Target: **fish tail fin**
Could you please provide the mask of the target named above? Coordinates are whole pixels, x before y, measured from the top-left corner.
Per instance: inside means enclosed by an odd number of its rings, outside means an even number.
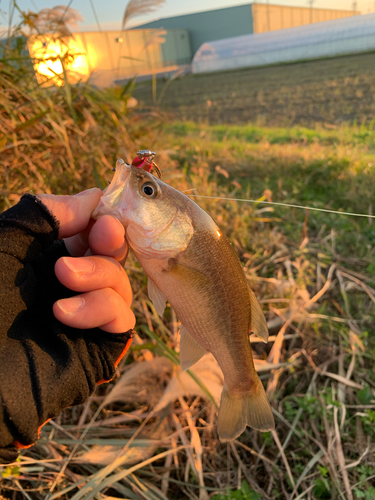
[[[275,426],[272,410],[259,377],[257,377],[256,387],[250,392],[236,394],[232,394],[225,385],[222,392],[218,421],[218,432],[220,441],[224,442],[233,440],[241,434],[247,426],[263,432],[273,430]]]

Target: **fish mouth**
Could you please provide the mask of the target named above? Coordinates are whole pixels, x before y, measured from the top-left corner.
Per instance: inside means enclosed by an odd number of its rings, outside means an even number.
[[[110,196],[115,192],[122,186],[125,187],[128,183],[130,177],[131,165],[127,164],[122,159],[118,159],[114,171],[115,172],[111,182],[104,191],[103,194]]]
[[[104,190],[98,205],[91,216],[96,219],[105,214],[109,214],[115,217],[125,226],[124,214],[132,201],[133,198],[129,184],[131,169],[132,167],[121,159],[117,159],[115,173],[111,182]]]

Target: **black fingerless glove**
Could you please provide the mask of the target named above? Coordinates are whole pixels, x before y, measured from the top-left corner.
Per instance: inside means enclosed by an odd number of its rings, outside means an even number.
[[[75,293],[61,285],[54,274],[54,264],[58,258],[69,255],[63,242],[58,240],[58,222],[39,199],[31,195],[24,195],[19,203],[0,215],[0,463],[9,463],[17,459],[17,450],[32,445],[38,438],[40,428],[48,419],[56,417],[64,408],[84,402],[93,392],[97,384],[111,379],[114,375],[116,366],[130,345],[132,331],[121,334],[111,334],[98,329],[77,330],[61,323],[53,316],[52,305],[57,299],[72,297]]]

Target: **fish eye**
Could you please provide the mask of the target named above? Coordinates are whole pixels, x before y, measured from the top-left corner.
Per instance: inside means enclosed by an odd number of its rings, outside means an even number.
[[[157,196],[158,192],[158,190],[156,186],[150,182],[147,182],[143,184],[141,188],[141,193],[146,197],[150,198],[154,198]]]

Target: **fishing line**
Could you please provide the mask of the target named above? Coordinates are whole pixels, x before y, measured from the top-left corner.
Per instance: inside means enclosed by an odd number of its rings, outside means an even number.
[[[186,196],[195,197],[207,198],[211,199],[233,201],[255,203],[260,203],[274,205],[288,207],[317,211],[331,213],[335,214],[352,216],[359,217],[364,217],[368,218],[375,219],[375,215],[354,213],[348,212],[338,211],[320,208],[305,206],[283,203],[279,202],[275,202],[256,200],[244,199],[230,198],[210,196],[190,194]]]

